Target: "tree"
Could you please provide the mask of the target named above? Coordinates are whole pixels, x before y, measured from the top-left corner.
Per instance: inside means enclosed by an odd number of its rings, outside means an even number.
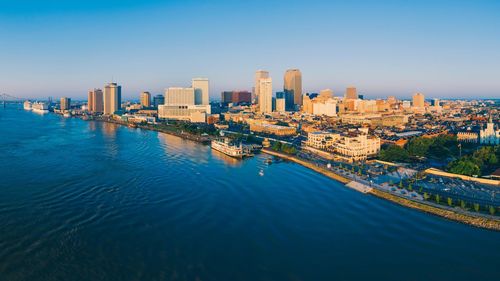
[[[435,199],[436,203],[438,203],[439,205],[440,201],[440,196],[437,194],[436,193]]]
[[[386,148],[381,150],[380,153],[379,158],[384,161],[397,162],[408,162],[409,160],[409,155],[408,151],[396,145],[390,145]]]
[[[409,182],[408,186],[408,190],[412,191],[413,189],[411,182],[410,184]]]
[[[281,143],[279,142],[274,142],[272,148],[272,149],[276,151],[280,151],[281,149]]]
[[[453,206],[453,202],[452,198],[448,197],[447,200],[448,206],[451,206],[449,207]]]
[[[430,197],[430,196],[426,191],[423,196],[424,198],[424,200],[428,200]]]
[[[489,206],[489,212],[491,215],[495,215],[496,210],[494,206]]]
[[[403,188],[403,182],[401,178],[399,185],[400,188]]]
[[[473,206],[474,210],[477,212],[479,212],[480,208],[480,205],[478,203],[474,203]]]
[[[466,204],[464,200],[461,200],[460,203],[461,208],[464,209],[466,208]]]

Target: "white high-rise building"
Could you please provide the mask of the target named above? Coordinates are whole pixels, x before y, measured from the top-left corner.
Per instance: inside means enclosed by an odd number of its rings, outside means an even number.
[[[195,89],[193,88],[171,87],[165,91],[165,104],[168,105],[195,105]]]
[[[265,113],[270,113],[273,111],[272,104],[272,98],[273,100],[272,93],[272,79],[270,78],[262,78],[260,79],[259,80],[259,104],[260,112]]]
[[[117,85],[117,83],[108,83],[104,88],[103,102],[104,108],[104,114],[109,115],[113,114],[121,109],[121,86]]]
[[[259,70],[255,72],[255,83],[254,92],[252,98],[252,100],[257,100],[258,103],[258,101],[260,93],[260,79],[269,78],[269,71]]]
[[[208,105],[209,103],[209,80],[206,78],[193,78],[192,81],[192,88],[194,88],[195,94],[195,104],[198,105]]]

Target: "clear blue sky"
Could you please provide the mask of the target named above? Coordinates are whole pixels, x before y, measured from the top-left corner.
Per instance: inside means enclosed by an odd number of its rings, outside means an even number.
[[[417,91],[424,92],[429,97],[500,97],[500,1],[293,1],[254,0],[250,1],[194,1],[116,0],[108,1],[0,0],[0,91],[23,97],[69,96],[75,98],[85,98],[88,88],[101,87],[112,78],[123,86],[124,98],[136,97],[143,89],[159,94],[168,86],[189,86],[192,77],[208,77],[211,81],[211,96],[218,97],[221,90],[252,89],[254,70],[262,69],[270,70],[275,90],[282,88],[284,71],[288,68],[300,68],[303,74],[304,91],[316,91],[331,87],[336,95],[341,95],[347,85],[354,85],[368,97],[383,97],[390,95],[406,97]]]

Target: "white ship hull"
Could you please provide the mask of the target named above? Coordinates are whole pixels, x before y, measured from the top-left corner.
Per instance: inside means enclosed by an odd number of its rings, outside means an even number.
[[[231,157],[238,158],[243,158],[244,154],[242,149],[241,146],[237,146],[231,145],[225,142],[215,140],[211,142],[211,148],[215,150],[225,154]]]
[[[49,112],[48,107],[49,106],[43,103],[39,102],[37,103],[33,103],[31,107],[33,112],[40,113],[47,113]]]
[[[23,105],[24,109],[24,110],[28,110],[28,111],[32,110],[32,106],[31,102],[27,101],[25,101]]]

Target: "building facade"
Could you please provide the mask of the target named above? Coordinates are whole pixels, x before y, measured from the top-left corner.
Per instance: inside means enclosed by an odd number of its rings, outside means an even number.
[[[256,100],[258,104],[260,104],[259,100],[260,90],[260,80],[263,79],[269,78],[269,72],[264,70],[259,70],[255,72],[254,94],[251,100]]]
[[[60,100],[60,109],[63,110],[69,110],[71,105],[71,99],[66,97],[62,97]]]
[[[272,90],[272,79],[270,78],[261,78],[259,81],[259,108],[261,113],[271,113],[273,110],[272,105],[273,101]]]
[[[104,87],[103,104],[104,110],[104,114],[109,115],[111,115],[120,110],[121,110],[121,86],[117,85],[117,83],[109,83]]]
[[[193,78],[192,81],[192,88],[194,88],[195,94],[195,104],[200,105],[208,105],[209,103],[209,79],[205,78]]]
[[[104,107],[103,102],[104,104],[103,97],[103,93],[101,89],[93,89],[88,92],[88,111],[94,113],[103,113]]]
[[[140,100],[141,106],[146,107],[151,107],[151,94],[148,92],[142,92],[140,95]]]
[[[284,79],[284,92],[293,96],[293,102],[296,107],[298,107],[302,106],[302,75],[299,69],[290,69],[285,72]]]

